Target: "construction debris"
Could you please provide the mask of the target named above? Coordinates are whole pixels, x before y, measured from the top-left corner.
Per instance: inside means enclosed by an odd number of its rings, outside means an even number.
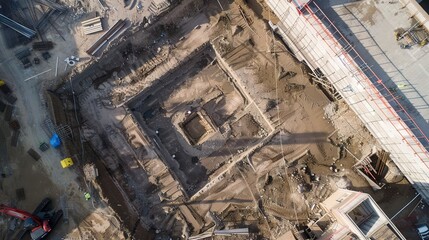
[[[294,92],[301,91],[305,89],[305,85],[298,84],[294,83],[288,83],[285,87],[285,92]]]
[[[242,228],[238,229],[231,229],[219,230],[215,230],[195,236],[190,237],[189,240],[199,240],[203,239],[212,238],[216,236],[220,236],[231,237],[239,235],[248,236],[248,238],[246,239],[253,239],[248,235],[250,235],[249,230],[248,228]]]
[[[295,72],[289,71],[284,71],[284,69],[281,69],[279,75],[279,80],[283,80],[281,79],[287,80],[292,78],[296,76],[297,74]]]
[[[94,164],[86,164],[85,166],[84,164],[83,170],[85,177],[88,181],[94,181],[98,176],[98,171]]]

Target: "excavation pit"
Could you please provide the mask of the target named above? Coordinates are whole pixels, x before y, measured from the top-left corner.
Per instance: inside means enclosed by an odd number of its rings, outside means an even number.
[[[194,66],[189,68],[179,68],[164,76],[156,83],[126,104],[143,129],[154,142],[154,146],[158,149],[160,155],[178,178],[187,194],[191,196],[205,185],[210,176],[236,156],[236,154],[254,145],[263,138],[266,129],[257,121],[263,119],[253,105],[246,108],[248,100],[235,81],[222,68],[218,63],[214,62],[215,56],[212,48],[209,46],[188,60],[187,66]]]
[[[200,111],[190,114],[189,117],[181,124],[180,124],[187,138],[192,145],[200,144],[209,138],[211,134],[215,132],[215,127],[210,118],[204,111]]]

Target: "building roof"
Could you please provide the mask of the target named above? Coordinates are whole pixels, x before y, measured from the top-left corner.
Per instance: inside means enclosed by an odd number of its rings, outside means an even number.
[[[338,189],[320,205],[332,217],[333,221],[330,227],[319,239],[349,239],[353,236],[364,239],[380,239],[375,236],[391,236],[387,239],[405,239],[402,235],[373,199],[368,195],[370,194],[342,189]]]

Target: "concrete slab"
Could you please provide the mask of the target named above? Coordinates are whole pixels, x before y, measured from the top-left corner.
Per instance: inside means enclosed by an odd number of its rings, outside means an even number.
[[[403,8],[401,2],[351,1],[331,1],[316,1],[328,17],[336,26],[353,46],[363,59],[388,87],[395,90],[395,95],[401,104],[414,119],[426,136],[429,136],[429,94],[427,94],[429,87],[429,71],[425,69],[429,62],[429,45],[421,46],[415,45],[408,49],[402,49],[395,37],[395,30],[402,28],[407,29],[413,26],[416,22],[412,17],[408,10]]]

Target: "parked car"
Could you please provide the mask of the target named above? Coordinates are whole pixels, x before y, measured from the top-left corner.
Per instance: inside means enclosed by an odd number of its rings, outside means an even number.
[[[416,225],[417,229],[419,235],[422,240],[429,240],[429,228],[427,224],[418,224],[420,225]]]

